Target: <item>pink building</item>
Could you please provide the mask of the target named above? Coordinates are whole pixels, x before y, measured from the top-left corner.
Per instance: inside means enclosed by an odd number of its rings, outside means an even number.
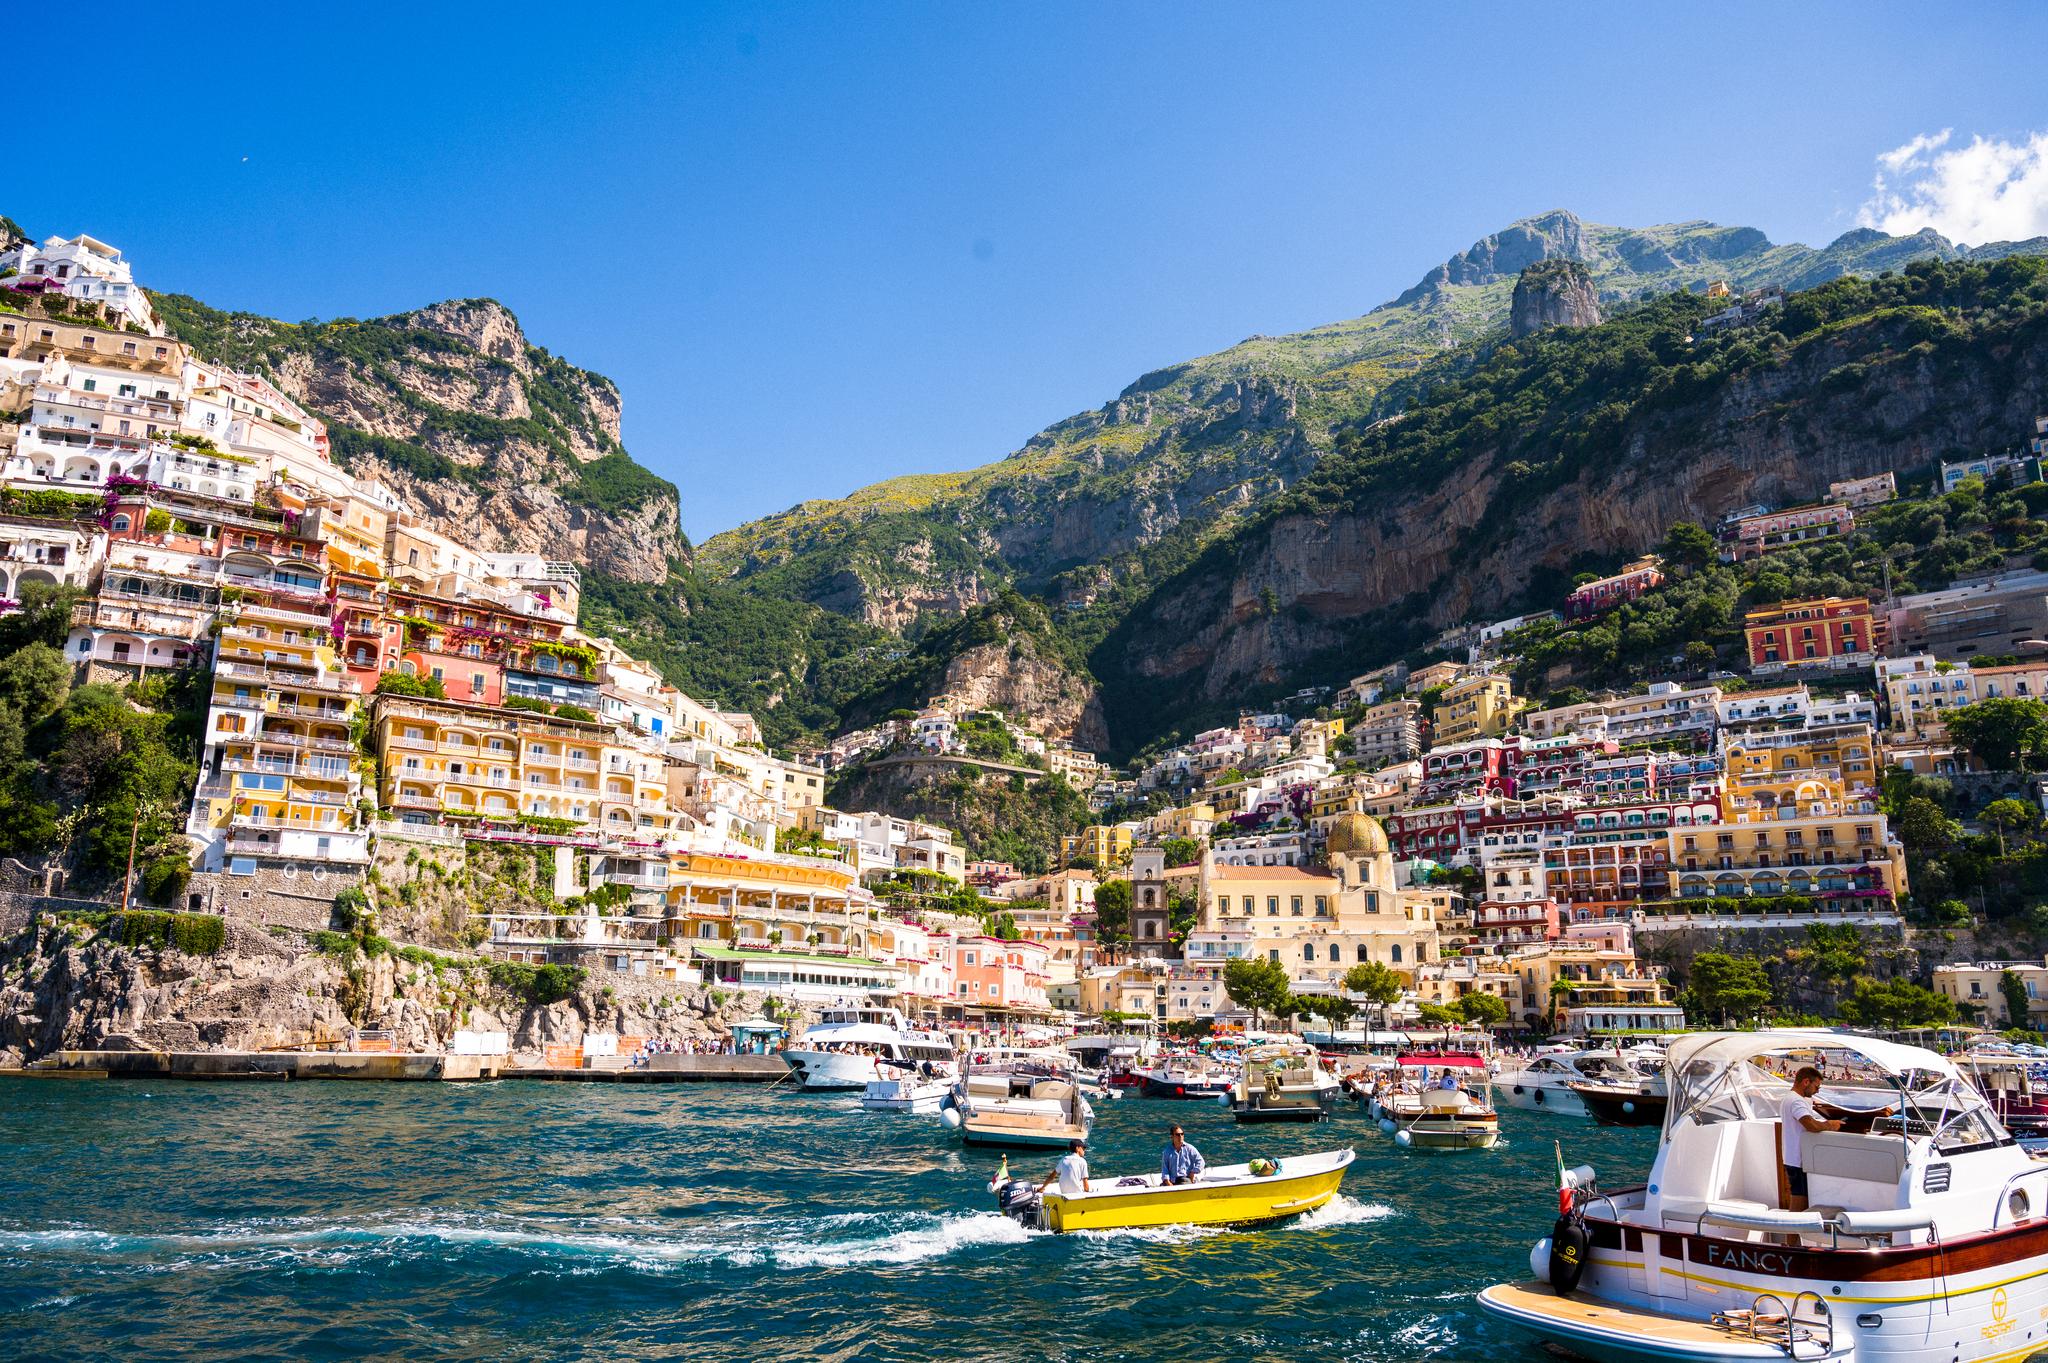
[[[1665,581],[1658,558],[1651,556],[1629,563],[1619,573],[1582,584],[1567,597],[1564,613],[1567,620],[1578,620],[1599,614],[1636,598]]]
[[[1028,940],[1006,941],[997,937],[975,935],[956,938],[935,937],[934,947],[950,954],[955,1006],[1013,1010],[1048,1010],[1047,984],[1050,950],[1044,943]]]

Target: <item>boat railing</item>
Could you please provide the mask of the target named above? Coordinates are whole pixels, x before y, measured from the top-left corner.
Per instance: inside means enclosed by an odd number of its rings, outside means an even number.
[[[2048,1164],[2023,1170],[2010,1176],[2001,1187],[1996,1197],[1990,1229],[1995,1232],[1999,1227],[2001,1217],[2008,1207],[2010,1198],[2016,1183],[2025,1178],[2048,1175]],[[2016,1212],[2016,1218],[2021,1214]]]

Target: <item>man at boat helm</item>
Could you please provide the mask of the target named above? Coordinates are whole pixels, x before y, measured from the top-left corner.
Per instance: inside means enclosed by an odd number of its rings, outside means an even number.
[[[1847,1117],[1891,1115],[1895,1110],[1891,1105],[1871,1115],[1813,1101],[1823,1082],[1818,1068],[1807,1066],[1796,1071],[1791,1089],[1781,1104],[1782,1154],[1788,1194],[1786,1210],[1803,1211],[1808,1210],[1808,1179],[1802,1163],[1802,1141],[1805,1134],[1841,1130]]]
[[[1205,1160],[1197,1148],[1186,1141],[1182,1127],[1176,1124],[1170,1128],[1170,1143],[1163,1152],[1161,1176],[1164,1183],[1168,1185],[1190,1183],[1199,1178],[1205,1168]]]

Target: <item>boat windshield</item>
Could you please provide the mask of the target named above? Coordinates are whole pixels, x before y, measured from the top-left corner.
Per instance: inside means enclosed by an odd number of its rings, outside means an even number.
[[[2011,1141],[1979,1093],[1938,1055],[1893,1045],[1876,1052],[1866,1038],[1798,1037],[1781,1033],[1778,1045],[1767,1044],[1767,1034],[1756,1034],[1762,1045],[1730,1047],[1702,1044],[1673,1059],[1665,1140],[1683,1125],[1709,1126],[1728,1121],[1777,1120],[1796,1072],[1809,1065],[1822,1072],[1821,1101],[1855,1112],[1875,1112],[1890,1107],[1895,1114],[1872,1119],[1869,1133],[1932,1139],[1935,1150],[1946,1155]]]

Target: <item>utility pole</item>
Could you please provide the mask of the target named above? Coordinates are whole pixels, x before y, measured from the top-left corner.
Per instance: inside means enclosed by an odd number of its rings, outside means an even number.
[[[144,803],[139,797],[136,802],[135,813],[131,831],[131,840],[128,852],[126,871],[124,875],[124,889],[122,907],[124,914],[130,909],[133,885],[133,870],[139,835],[139,826],[144,810]]]

